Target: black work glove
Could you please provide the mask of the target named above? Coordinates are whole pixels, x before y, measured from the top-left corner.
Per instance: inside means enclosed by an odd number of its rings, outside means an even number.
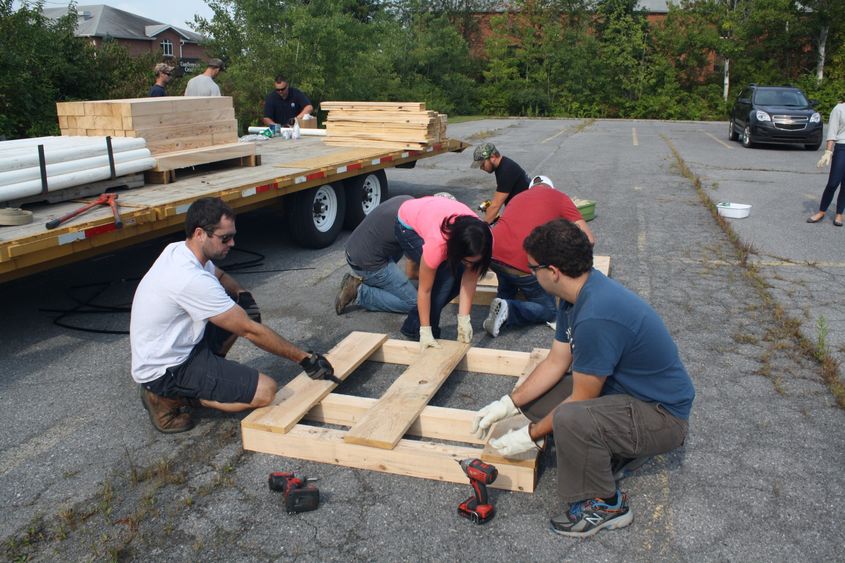
[[[340,382],[334,375],[333,367],[327,359],[323,355],[309,351],[310,355],[301,361],[300,364],[310,378],[316,380],[327,379],[336,382]]]
[[[256,322],[261,322],[261,317],[260,310],[251,293],[247,291],[243,291],[238,294],[237,299],[237,304],[242,307],[250,318]]]

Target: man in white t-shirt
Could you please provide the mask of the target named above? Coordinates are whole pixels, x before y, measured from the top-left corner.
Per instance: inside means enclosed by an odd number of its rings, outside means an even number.
[[[201,74],[189,80],[184,95],[187,96],[221,96],[221,91],[218,85],[214,80],[217,76],[224,68],[224,64],[221,59],[213,58],[208,61],[206,70]]]
[[[193,428],[193,421],[184,408],[195,404],[228,412],[234,412],[265,406],[272,402],[277,388],[275,380],[253,368],[225,359],[226,354],[238,336],[245,337],[261,349],[299,363],[310,377],[317,379],[334,379],[332,366],[322,355],[304,351],[260,323],[260,312],[251,295],[230,276],[215,266],[213,261],[225,258],[233,244],[236,232],[234,211],[219,198],[201,198],[188,208],[185,225],[187,241],[169,244],[138,285],[132,304],[130,327],[130,340],[132,352],[132,377],[140,386],[141,399],[155,428],[164,433],[182,432]]]

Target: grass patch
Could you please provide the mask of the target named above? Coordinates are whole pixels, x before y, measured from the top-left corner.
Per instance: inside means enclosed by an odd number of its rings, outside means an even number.
[[[449,115],[448,120],[448,124],[457,124],[461,123],[470,122],[494,118],[490,116],[478,115],[469,115],[455,116]]]
[[[716,206],[703,187],[700,178],[692,172],[670,140],[664,135],[660,135],[674,156],[678,172],[692,183],[700,200],[706,207],[734,247],[738,263],[760,298],[766,310],[771,311],[773,326],[766,333],[763,340],[770,343],[769,349],[761,358],[762,365],[759,373],[769,378],[772,382],[777,392],[783,394],[784,390],[779,376],[773,376],[771,368],[772,351],[787,349],[793,350],[819,366],[821,376],[840,408],[845,408],[845,386],[839,378],[839,364],[827,350],[825,330],[823,342],[814,342],[802,334],[800,321],[789,316],[780,304],[776,302],[770,291],[771,287],[761,274],[756,266],[748,261],[749,256],[756,253],[752,245],[743,242],[726,219],[719,215]],[[821,330],[817,327],[817,336],[822,336]]]

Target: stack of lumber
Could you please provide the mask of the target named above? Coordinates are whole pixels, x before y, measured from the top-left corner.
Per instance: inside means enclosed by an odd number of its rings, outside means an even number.
[[[53,192],[112,178],[111,163],[113,159],[115,176],[120,177],[138,173],[153,168],[156,162],[145,145],[144,139],[113,138],[111,142],[112,160],[108,156],[108,145],[105,137],[42,137],[0,142],[0,201],[15,201],[34,196],[44,196],[43,189],[46,180],[47,191]],[[39,146],[43,146],[44,168],[42,172]]]
[[[140,137],[146,140],[147,147],[155,156],[164,153],[238,142],[237,126],[231,97],[216,96],[206,97],[162,97],[56,103],[61,135],[129,137]]]
[[[425,110],[425,103],[417,102],[322,102],[321,109],[329,112],[325,123],[327,132],[325,142],[330,145],[339,146],[372,147],[395,150],[414,149],[422,149],[429,145],[446,139],[447,115]]]

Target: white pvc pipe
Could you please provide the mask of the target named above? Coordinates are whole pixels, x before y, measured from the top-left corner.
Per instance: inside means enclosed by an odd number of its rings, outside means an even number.
[[[49,184],[51,177],[103,166],[109,166],[108,154],[86,158],[81,158],[47,165],[46,170]],[[0,186],[14,184],[30,180],[41,178],[40,167],[36,166],[16,170],[0,171]],[[147,148],[114,153],[113,157],[115,164],[151,157],[151,153]]]
[[[111,176],[110,166],[105,166],[71,173],[48,178],[48,188],[50,192],[107,179]],[[32,180],[11,185],[0,187],[0,201],[8,201],[39,194],[41,190],[41,178],[37,180]],[[153,168],[156,164],[156,158],[145,158],[114,165],[117,176],[132,174]]]
[[[39,166],[39,160],[37,148],[37,144],[45,144],[45,163],[50,164],[107,154],[107,147],[104,137],[89,138],[69,137],[75,141],[60,141],[36,143],[30,146],[4,147],[4,143],[16,143],[17,141],[0,142],[0,171],[15,170]],[[112,138],[112,148],[114,154],[146,148],[146,141],[142,138]],[[92,140],[80,141],[76,139],[90,139]]]

